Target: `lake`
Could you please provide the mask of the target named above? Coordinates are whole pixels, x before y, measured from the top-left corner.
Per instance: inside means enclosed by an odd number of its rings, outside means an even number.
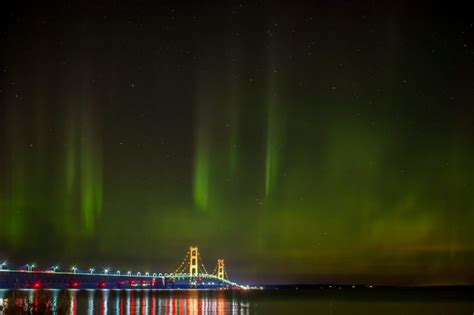
[[[385,288],[369,289],[339,288],[329,289],[272,290],[252,291],[172,291],[132,290],[18,290],[14,292],[10,290],[0,290],[0,305],[20,304],[25,301],[34,308],[47,304],[58,310],[56,314],[194,314],[362,314],[366,315],[377,314],[400,314],[404,315],[417,314],[460,314],[469,315],[474,314],[474,290],[470,288],[414,289],[395,289]]]

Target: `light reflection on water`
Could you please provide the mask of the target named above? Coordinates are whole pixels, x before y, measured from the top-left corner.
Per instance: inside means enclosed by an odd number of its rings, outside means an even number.
[[[171,314],[175,315],[222,314],[337,314],[401,314],[405,315],[418,314],[474,314],[474,289],[462,290],[427,291],[423,290],[356,290],[348,291],[340,290],[256,291],[170,291],[148,290],[102,290],[19,290],[14,292],[10,290],[0,290],[0,305],[13,305],[25,301],[35,309],[48,304],[55,310],[54,314],[95,314],[128,315]]]
[[[57,310],[62,306],[67,305],[67,313],[74,315],[81,314],[101,314],[132,315],[165,314],[189,315],[198,314],[248,314],[248,303],[241,303],[229,298],[228,292],[218,291],[165,291],[143,290],[69,290],[65,291],[55,290],[18,290],[13,297],[10,290],[0,290],[0,305],[4,305],[26,301],[35,308],[42,303],[51,304],[53,310]],[[53,313],[58,315],[58,310]]]

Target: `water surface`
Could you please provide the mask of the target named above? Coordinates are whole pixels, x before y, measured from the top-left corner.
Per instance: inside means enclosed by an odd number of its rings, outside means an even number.
[[[336,289],[325,289],[242,291],[182,291],[132,290],[20,290],[14,292],[10,290],[0,290],[0,305],[25,301],[31,304],[33,308],[38,307],[45,303],[50,303],[57,313],[78,314],[141,314],[305,314],[400,314],[404,315],[419,314],[474,314],[474,295],[472,289],[400,289],[344,289],[340,290]]]

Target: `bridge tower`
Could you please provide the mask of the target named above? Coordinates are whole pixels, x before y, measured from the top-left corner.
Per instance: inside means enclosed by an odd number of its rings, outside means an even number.
[[[218,259],[217,268],[217,277],[222,280],[224,280],[225,276],[225,268],[224,259]]]
[[[198,266],[198,255],[199,257],[198,247],[196,246],[191,246],[189,250],[189,273],[191,277],[195,277],[198,276],[199,269]]]

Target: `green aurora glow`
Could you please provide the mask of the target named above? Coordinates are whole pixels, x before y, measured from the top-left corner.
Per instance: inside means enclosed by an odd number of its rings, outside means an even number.
[[[413,284],[474,283],[474,192],[474,112],[472,104],[473,29],[461,19],[446,29],[437,15],[415,21],[404,18],[404,8],[391,11],[382,6],[350,14],[328,8],[269,8],[250,3],[240,17],[224,18],[225,8],[218,7],[191,20],[192,9],[165,5],[159,9],[177,15],[175,23],[134,8],[136,21],[117,8],[105,23],[106,8],[97,7],[94,15],[62,12],[43,26],[41,13],[15,7],[14,16],[33,18],[22,29],[11,16],[3,55],[0,102],[0,258],[7,255],[11,260],[36,259],[39,264],[56,263],[98,264],[110,261],[120,267],[152,268],[163,272],[173,270],[190,244],[200,245],[206,264],[214,265],[213,258],[224,257],[231,277],[263,282],[344,282]]]

